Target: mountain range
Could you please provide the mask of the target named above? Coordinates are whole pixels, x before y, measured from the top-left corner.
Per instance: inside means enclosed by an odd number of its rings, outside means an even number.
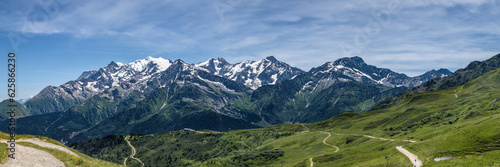
[[[444,69],[430,71],[420,76],[411,77],[385,69],[366,64],[360,57],[342,58],[335,61],[326,63],[307,72],[291,66],[271,56],[258,61],[247,61],[231,64],[221,58],[208,60],[197,64],[189,64],[179,60],[171,61],[166,59],[150,57],[127,64],[112,62],[105,67],[96,70],[83,72],[81,76],[58,87],[49,86],[25,103],[27,114],[18,120],[20,133],[48,136],[66,143],[85,140],[110,134],[123,134],[140,133],[149,134],[185,128],[223,131],[261,127],[278,124],[321,121],[344,112],[362,112],[370,110],[377,103],[398,93],[437,77],[444,77],[452,73]]]
[[[500,162],[500,87],[500,69],[494,69],[462,85],[439,90],[407,95],[388,108],[359,113],[342,113],[324,121],[312,123],[289,124],[270,126],[264,128],[232,131],[222,133],[206,130],[183,130],[147,135],[132,135],[128,136],[112,135],[82,142],[73,143],[70,147],[93,157],[121,164],[129,156],[128,145],[133,145],[137,153],[135,157],[148,166],[292,166],[296,167],[323,166],[434,166],[440,167],[453,166],[498,166]],[[125,164],[138,164],[132,160]],[[456,80],[463,81],[465,77]]]
[[[239,63],[233,64],[228,63],[225,59],[221,58],[215,59],[210,59],[204,62],[195,65],[196,67],[200,67],[205,69],[209,71],[209,73],[228,79],[235,81],[244,85],[254,90],[264,85],[273,85],[282,81],[290,79],[300,74],[304,73],[304,71],[298,68],[289,65],[283,62],[278,61],[275,57],[271,56],[266,58],[258,61],[249,61],[247,60]]]

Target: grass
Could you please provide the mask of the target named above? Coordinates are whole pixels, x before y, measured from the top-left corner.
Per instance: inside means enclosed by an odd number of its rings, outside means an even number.
[[[77,166],[87,167],[116,166],[122,166],[117,164],[97,159],[92,158],[75,150],[64,145],[52,139],[42,136],[20,135],[16,135],[16,144],[31,147],[40,150],[45,151],[52,155],[59,160],[63,162],[66,166],[70,167]],[[40,139],[41,141],[57,145],[64,147],[77,154],[78,156],[68,154],[68,153],[55,149],[41,147],[35,144],[28,142],[19,142],[20,140],[25,139],[32,139],[35,138]],[[0,165],[8,160],[8,149],[0,149],[0,160],[1,158]],[[0,132],[0,139],[9,140],[10,138],[9,134]],[[7,145],[4,143],[0,143],[2,148],[7,148]]]
[[[113,164],[113,163],[100,160],[92,158],[80,153],[76,153],[78,154],[78,156],[72,155],[62,151],[55,149],[41,147],[35,144],[27,142],[20,142],[17,144],[30,147],[40,150],[45,151],[52,155],[56,158],[61,161],[68,167],[75,167],[77,166],[88,167],[115,166],[121,166],[123,165]]]
[[[265,128],[233,131],[220,133],[171,132],[161,134],[141,136],[134,136],[130,140],[137,150],[137,157],[147,164],[174,164],[178,166],[309,166],[309,159],[313,158],[314,166],[406,166],[411,165],[410,160],[395,148],[400,145],[420,158],[425,166],[500,166],[500,107],[500,101],[495,101],[500,95],[500,70],[494,70],[462,86],[438,91],[409,95],[390,108],[362,113],[346,113],[335,116],[328,120],[309,124],[303,124],[309,128],[309,132],[300,124],[270,126]],[[335,149],[322,143],[328,135],[322,132],[329,132],[333,135],[325,142],[338,146],[340,150],[335,153]],[[101,148],[109,153],[119,151],[120,145]],[[434,158],[454,155],[453,159],[438,162],[434,162]],[[368,138],[362,135],[369,135],[393,140],[395,141]],[[103,158],[102,153],[92,155],[97,158]],[[408,138],[417,142],[409,143]],[[260,158],[256,155],[267,156],[266,158]],[[98,139],[91,142],[98,142],[103,139]],[[83,152],[87,148],[80,148]]]
[[[9,151],[6,149],[0,149],[0,164],[6,163],[5,162],[8,160],[9,156],[8,158]],[[7,144],[5,143],[0,143],[0,148],[7,148]]]
[[[319,129],[331,128],[332,131],[351,134],[358,133],[400,140],[411,138],[419,142],[404,145],[411,152],[422,158],[424,165],[431,164],[441,164],[433,162],[433,158],[445,156],[458,156],[458,158],[448,161],[457,163],[461,161],[465,164],[475,164],[481,160],[486,164],[490,163],[499,164],[498,159],[492,158],[500,148],[500,111],[498,103],[492,103],[495,98],[500,98],[499,72],[495,70],[486,75],[458,88],[450,88],[442,91],[430,92],[408,96],[391,108],[359,114],[354,118],[346,120],[333,118],[327,121],[318,123],[314,128]],[[340,125],[348,121],[357,123],[346,129],[334,125]],[[457,98],[452,94],[458,94]]]

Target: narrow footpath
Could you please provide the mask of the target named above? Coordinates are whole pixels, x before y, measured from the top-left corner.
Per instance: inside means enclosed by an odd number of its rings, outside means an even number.
[[[411,160],[414,167],[421,167],[423,163],[422,162],[422,161],[418,159],[418,156],[409,152],[409,151],[403,148],[401,147],[403,146],[397,146],[396,148],[402,153],[408,157]],[[329,135],[323,140],[323,143],[328,146],[336,148],[336,151],[334,152],[338,152],[339,150],[339,148],[337,146],[326,143],[326,141],[330,136],[331,138],[331,133],[327,132],[321,132]],[[374,139],[376,139],[388,141],[394,141],[396,140],[371,136],[369,135],[365,135],[355,134],[353,135],[358,135]],[[310,158],[310,167],[313,167],[313,158]],[[403,141],[407,141],[413,143],[417,142],[416,141],[410,140],[401,140]],[[335,134],[339,135],[343,135],[345,134],[336,133]],[[308,129],[305,125],[301,125]]]
[[[339,150],[339,148],[337,146],[326,143],[326,141],[330,136],[331,138],[331,133],[329,132],[323,132],[321,133],[325,133],[329,135],[323,140],[323,144],[327,145],[328,146],[336,148],[336,151],[334,152],[338,152]],[[308,159],[310,160],[310,167],[313,167],[313,158]]]
[[[336,151],[334,152],[338,152],[339,150],[339,148],[337,146],[326,143],[326,141],[330,136],[331,138],[331,134],[328,132],[322,132],[328,134],[328,138],[327,136],[323,141],[324,144],[329,146],[332,147],[336,148]]]
[[[411,153],[407,150],[403,148],[401,147],[403,146],[397,146],[396,148],[402,153],[407,156],[415,167],[421,167],[422,165],[422,161],[418,159],[418,155],[417,157],[416,155]]]
[[[131,155],[129,157],[133,159],[138,161],[138,162],[142,164],[142,167],[146,166],[145,165],[140,159],[134,157],[136,153],[136,150],[127,139],[129,138],[127,137],[126,136],[124,140],[128,143],[129,147],[131,147],[132,151]],[[124,164],[126,166],[127,157],[126,159],[125,157]]]
[[[303,124],[301,124],[303,127],[307,129],[306,133],[310,132],[309,131],[309,128]]]

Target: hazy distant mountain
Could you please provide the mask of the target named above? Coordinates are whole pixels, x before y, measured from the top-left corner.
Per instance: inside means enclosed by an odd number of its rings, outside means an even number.
[[[440,77],[434,78],[430,80],[425,83],[401,93],[395,96],[385,100],[377,105],[372,109],[381,109],[390,107],[393,104],[405,97],[406,95],[420,93],[427,91],[445,90],[446,88],[460,86],[481,76],[494,69],[500,68],[500,53],[491,58],[481,62],[477,61],[472,62],[466,67],[462,69],[457,70],[452,74],[446,77]]]
[[[25,99],[20,99],[16,101],[21,104],[25,104],[27,101],[31,99],[32,98],[29,98]]]

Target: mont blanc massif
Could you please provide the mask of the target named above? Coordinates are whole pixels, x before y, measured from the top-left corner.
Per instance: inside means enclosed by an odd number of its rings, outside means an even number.
[[[183,61],[149,57],[126,64],[112,61],[106,66],[96,70],[83,72],[77,79],[58,86],[47,86],[31,99],[19,105],[16,132],[28,136],[44,136],[50,141],[63,143],[62,147],[68,147],[82,156],[91,156],[80,160],[64,162],[69,166],[91,164],[96,159],[108,161],[113,165],[143,166],[314,166],[385,166],[431,165],[442,166],[457,164],[484,164],[478,166],[500,165],[497,158],[500,153],[500,101],[499,53],[488,60],[471,62],[468,66],[451,73],[448,69],[432,70],[414,77],[366,64],[361,57],[349,57],[341,58],[306,71],[289,65],[272,56],[256,61],[243,61],[233,65],[222,58],[212,59],[196,64],[190,64]],[[6,112],[2,112],[1,119],[8,125]],[[432,158],[446,158],[446,164]],[[410,157],[415,154],[419,156],[414,162]],[[409,149],[408,155],[399,149]]]

